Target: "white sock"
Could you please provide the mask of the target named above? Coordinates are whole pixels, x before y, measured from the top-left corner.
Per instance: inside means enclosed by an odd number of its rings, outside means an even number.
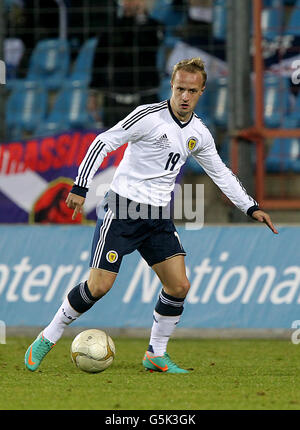
[[[150,339],[149,345],[151,345],[153,349],[154,355],[162,355],[166,352],[167,346],[168,341],[180,319],[180,315],[176,316],[167,316],[161,315],[154,310],[153,317],[153,322]]]
[[[63,334],[65,328],[71,323],[78,318],[81,314],[74,310],[71,306],[69,302],[67,296],[65,299],[52,320],[48,326],[43,330],[43,334],[45,338],[49,340],[50,342],[55,343],[60,339]]]

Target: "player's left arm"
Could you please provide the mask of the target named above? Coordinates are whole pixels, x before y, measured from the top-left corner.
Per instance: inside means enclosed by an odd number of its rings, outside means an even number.
[[[274,234],[278,234],[278,232],[274,226],[269,215],[260,208],[258,204],[247,192],[239,180],[228,167],[224,164],[216,150],[214,140],[207,129],[202,147],[197,153],[193,154],[195,158],[215,183],[232,202],[236,206],[243,212],[255,220],[266,224]]]
[[[271,217],[267,213],[260,209],[256,209],[258,210],[253,211],[251,215],[252,218],[259,222],[264,223],[269,227],[274,234],[278,234],[278,232],[276,228],[274,226],[272,222]]]

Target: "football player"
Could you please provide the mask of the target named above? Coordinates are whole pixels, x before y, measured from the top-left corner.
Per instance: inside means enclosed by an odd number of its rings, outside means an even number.
[[[139,106],[123,120],[110,129],[98,135],[91,144],[81,164],[73,187],[66,200],[67,206],[73,210],[73,220],[82,211],[88,189],[95,174],[107,153],[128,142],[124,156],[114,175],[109,191],[102,204],[103,214],[96,224],[91,255],[89,279],[72,288],[50,323],[29,347],[25,355],[26,367],[33,371],[38,368],[42,360],[60,338],[68,325],[87,311],[111,289],[118,274],[122,260],[125,255],[137,250],[159,277],[162,287],[153,314],[153,324],[148,347],[142,362],[145,368],[152,371],[171,373],[189,373],[174,362],[167,353],[168,341],[180,319],[184,308],[184,301],[190,286],[185,267],[185,252],[173,222],[166,214],[177,175],[189,156],[193,156],[222,191],[242,212],[256,220],[266,224],[274,234],[278,233],[270,218],[247,193],[236,176],[223,163],[217,152],[213,137],[194,110],[204,90],[207,76],[204,65],[200,57],[182,61],[175,65],[171,79],[172,98],[158,103]]]

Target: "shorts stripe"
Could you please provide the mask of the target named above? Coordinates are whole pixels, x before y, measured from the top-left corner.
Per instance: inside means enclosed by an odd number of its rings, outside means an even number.
[[[100,234],[96,249],[94,255],[92,265],[92,267],[99,267],[100,262],[105,242],[105,239],[109,229],[112,221],[114,217],[114,213],[109,208],[104,217],[102,225],[100,229]]]

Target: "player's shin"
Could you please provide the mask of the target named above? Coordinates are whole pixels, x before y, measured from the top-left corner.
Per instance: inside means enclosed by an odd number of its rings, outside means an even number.
[[[184,299],[178,298],[173,297],[165,293],[166,292],[162,289],[157,302],[153,315],[153,322],[148,350],[159,356],[163,355],[166,351],[168,342],[175,329],[175,328],[179,321],[184,308],[183,307]]]
[[[48,326],[44,329],[43,334],[45,338],[54,343],[56,343],[61,337],[66,327],[74,321],[83,313],[90,309],[94,305],[98,299],[92,296],[90,292],[88,287],[87,282],[83,282],[73,288],[65,299],[52,320]]]

